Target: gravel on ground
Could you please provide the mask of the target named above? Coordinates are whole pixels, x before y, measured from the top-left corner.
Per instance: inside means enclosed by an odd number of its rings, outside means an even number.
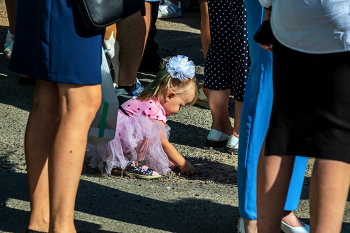
[[[211,125],[211,115],[209,110],[200,106],[193,106],[184,108],[177,114],[169,117],[169,124],[172,128],[170,139],[180,153],[193,163],[199,174],[192,177],[179,176],[172,173],[159,179],[147,181],[128,177],[122,174],[119,170],[115,170],[111,176],[104,176],[96,169],[89,167],[89,157],[85,160],[77,197],[75,218],[77,229],[92,232],[173,232],[236,232],[236,225],[238,217],[237,162],[237,155],[228,154],[222,149],[207,147],[204,142]],[[0,55],[0,183],[0,232],[23,232],[28,224],[29,210],[29,203],[27,191],[26,168],[24,153],[24,134],[34,87],[18,85],[19,75],[8,70],[8,61]],[[204,65],[200,39],[200,18],[198,9],[191,9],[184,12],[181,18],[162,20],[157,21],[158,32],[156,40],[159,44],[159,53],[161,57],[166,57],[181,54],[188,56],[195,62],[198,80],[203,79]],[[311,158],[306,173],[299,209],[295,212],[304,222],[309,223],[308,191],[313,161]],[[4,43],[8,26],[6,10],[0,10],[0,46]],[[342,233],[350,232],[350,208],[348,199],[343,224]],[[154,78],[154,74],[139,72],[138,77],[145,85]],[[234,122],[233,107],[233,100],[231,96],[229,109]]]

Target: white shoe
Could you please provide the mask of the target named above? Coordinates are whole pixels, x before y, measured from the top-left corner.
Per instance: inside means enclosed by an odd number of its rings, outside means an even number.
[[[13,45],[14,41],[12,41],[8,47],[3,51],[3,53],[6,59],[11,59],[12,52],[13,48]]]
[[[211,129],[206,139],[206,145],[212,147],[224,147],[227,143],[230,136],[222,132],[215,129]]]
[[[285,233],[309,233],[310,231],[310,226],[306,224],[304,224],[304,226],[299,227],[295,227],[291,226],[286,223],[282,221],[281,222],[281,230]]]
[[[244,222],[243,218],[239,218],[237,229],[237,233],[245,233],[245,229]]]
[[[238,154],[238,148],[239,142],[239,138],[233,135],[231,135],[226,145],[225,150],[229,153],[234,154]]]
[[[4,49],[5,49],[12,43],[13,39],[13,34],[10,34],[12,33],[8,30],[5,43],[4,44]]]
[[[164,0],[164,4],[160,5],[158,11],[158,18],[162,19],[165,18],[170,18],[181,17],[182,15],[181,4],[179,0],[178,2],[178,6],[177,6],[169,0]]]
[[[3,53],[6,59],[11,59],[12,51],[13,47],[13,43],[14,35],[8,30],[6,38],[6,42],[4,44],[4,49]]]
[[[119,71],[120,66],[119,57],[119,46],[120,48],[118,41],[115,40],[115,31],[112,31],[109,39],[108,40],[104,40],[103,44],[107,51],[107,53],[106,53],[110,59],[111,63],[112,63],[113,73],[112,78],[113,76],[113,81],[114,83],[118,83]]]

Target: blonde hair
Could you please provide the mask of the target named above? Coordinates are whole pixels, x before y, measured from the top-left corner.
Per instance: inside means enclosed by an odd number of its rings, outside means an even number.
[[[186,79],[181,81],[177,78],[172,78],[172,76],[167,72],[166,68],[164,68],[158,72],[155,79],[148,85],[138,98],[140,100],[147,100],[152,98],[157,97],[160,102],[164,102],[165,100],[164,98],[168,90],[174,91],[177,94],[187,94],[192,84],[194,90],[195,96],[193,100],[189,105],[193,105],[196,102],[198,93],[198,89],[195,78],[190,79]]]

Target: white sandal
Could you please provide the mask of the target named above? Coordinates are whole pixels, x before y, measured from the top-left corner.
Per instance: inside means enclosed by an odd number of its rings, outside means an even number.
[[[239,138],[233,135],[231,135],[229,139],[225,148],[225,150],[229,153],[237,155],[238,154]]]
[[[212,147],[224,147],[227,143],[230,137],[230,136],[222,132],[215,129],[211,129],[206,139],[206,145]]]

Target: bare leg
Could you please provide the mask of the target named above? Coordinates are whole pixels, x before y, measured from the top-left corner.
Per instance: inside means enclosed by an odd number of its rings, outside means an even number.
[[[253,220],[247,219],[242,218],[244,222],[244,227],[245,233],[257,233],[257,220]]]
[[[29,225],[28,228],[34,230],[48,232],[49,228],[49,209],[48,164],[48,159],[51,141],[56,127],[58,116],[58,89],[56,83],[44,82],[38,81],[34,93],[32,107],[29,116],[25,137],[25,151],[28,179],[31,210]]]
[[[86,86],[67,84],[58,84],[59,98],[59,119],[57,128],[54,136],[50,153],[49,162],[50,206],[50,232],[75,232],[74,221],[74,210],[76,195],[83,163],[86,147],[88,130],[100,105],[101,99],[101,89],[100,85],[86,85]]]
[[[322,159],[316,159],[313,170],[312,175],[310,189],[310,223],[311,233],[333,233],[341,231],[342,221],[350,184],[350,164],[338,161]]]
[[[201,18],[201,38],[202,48],[204,59],[206,58],[207,53],[211,39],[210,32],[209,16],[208,9],[208,4],[207,0],[200,0],[199,4],[200,8]]]
[[[118,80],[118,85],[123,86],[132,86],[136,81],[137,72],[140,65],[141,60],[143,52],[146,35],[146,28],[145,21],[139,11],[133,15],[128,17],[117,24],[117,28],[118,32],[117,37],[120,47],[119,55],[120,61],[120,70]]]
[[[151,4],[150,2],[146,2],[144,3],[145,5],[145,16],[143,16],[145,25],[146,32],[144,40],[144,48],[145,48],[148,37],[149,32],[151,24],[151,13],[152,15],[151,8],[152,10]]]
[[[100,104],[101,94],[100,85],[81,86],[68,84],[59,84],[38,80],[34,95],[32,108],[30,114],[26,131],[26,157],[28,169],[28,176],[31,207],[31,213],[30,222],[28,228],[31,229],[41,231],[75,232],[74,223],[74,204],[85,152],[88,129]]]
[[[290,178],[292,173],[295,156],[265,156],[264,153],[265,150],[263,145],[262,153],[259,158],[257,182],[257,198],[258,220],[258,229],[259,233],[275,233],[280,232],[281,222],[283,215],[283,210],[288,190]]]
[[[6,8],[8,16],[9,24],[9,29],[11,33],[11,34],[15,34],[16,16],[17,4],[17,0],[5,0]]]
[[[239,137],[240,124],[241,112],[243,103],[244,102],[240,101],[235,100],[235,106],[234,123],[234,128],[232,136],[233,135],[237,137]]]
[[[233,129],[231,122],[229,118],[228,103],[229,99],[230,89],[224,90],[211,90],[207,89],[207,93],[208,101],[213,121],[212,126],[211,128],[222,132],[228,135],[232,135]]]

